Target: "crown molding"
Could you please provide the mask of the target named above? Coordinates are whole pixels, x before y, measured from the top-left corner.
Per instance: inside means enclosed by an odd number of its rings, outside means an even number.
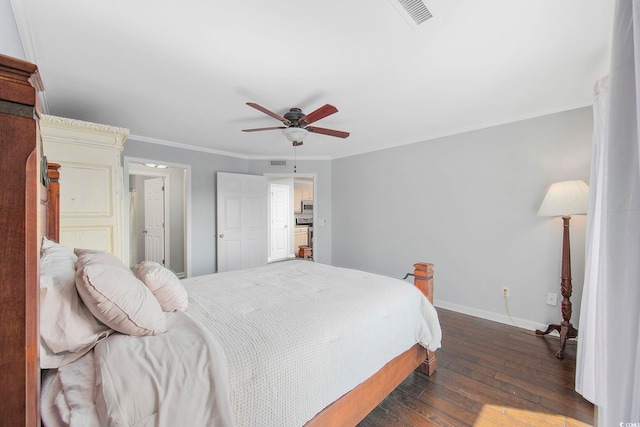
[[[125,139],[129,136],[130,130],[126,128],[90,122],[74,119],[67,118],[45,114],[43,114],[40,120],[42,123],[83,129],[95,131],[99,132],[114,133],[121,135]]]
[[[72,141],[80,141],[84,143],[100,146],[115,146],[122,151],[124,143],[129,135],[129,129],[125,128],[67,118],[43,114],[41,115],[39,123],[43,139],[65,143]],[[88,133],[92,136],[87,137]]]
[[[36,65],[39,63],[31,28],[26,2],[22,0],[10,0],[11,5],[18,32],[22,45],[26,60]],[[40,85],[38,95],[40,98],[41,109],[45,113],[49,112],[48,104],[45,92],[46,85],[43,83],[45,79],[44,76],[40,75]]]
[[[155,138],[132,134],[129,139],[132,140],[154,144],[162,145],[182,149],[196,151],[219,155],[244,159],[249,159],[249,156],[243,155],[236,153],[202,147],[170,141]]]

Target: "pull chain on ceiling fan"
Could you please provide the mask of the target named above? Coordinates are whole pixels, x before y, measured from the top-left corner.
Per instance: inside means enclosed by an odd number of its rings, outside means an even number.
[[[349,132],[312,126],[309,125],[338,111],[334,105],[327,104],[308,114],[304,114],[300,108],[292,108],[282,116],[255,103],[251,102],[247,102],[246,104],[282,122],[284,126],[280,126],[248,129],[243,129],[242,132],[250,132],[279,129],[283,129],[284,134],[294,147],[302,145],[304,139],[309,132],[342,138],[348,138]]]

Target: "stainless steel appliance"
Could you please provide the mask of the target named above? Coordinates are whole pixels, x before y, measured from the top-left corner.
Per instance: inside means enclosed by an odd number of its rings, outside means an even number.
[[[312,226],[313,224],[313,217],[311,216],[300,216],[296,217],[296,225],[305,225]]]
[[[313,212],[313,200],[303,200],[302,203],[302,213],[305,214],[312,214]]]
[[[296,231],[301,226],[306,227],[307,239],[306,245],[313,247],[313,239],[314,235],[313,222],[313,216],[309,215],[305,215],[296,217]]]

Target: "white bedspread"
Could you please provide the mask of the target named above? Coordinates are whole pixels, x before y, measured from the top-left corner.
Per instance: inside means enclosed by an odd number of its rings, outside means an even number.
[[[204,276],[182,280],[189,295],[189,307],[185,313],[167,313],[168,333],[153,337],[132,337],[116,334],[101,342],[95,347],[96,373],[96,407],[103,425],[161,426],[302,426],[325,407],[368,378],[393,358],[417,343],[434,350],[440,346],[441,333],[435,309],[411,283],[353,270],[341,269],[307,261],[287,261],[255,269]]]
[[[75,361],[58,369],[52,369],[47,371],[42,380],[41,409],[42,419],[45,427],[100,427],[101,425],[95,406],[93,397],[95,390],[95,367],[94,352],[90,351]]]
[[[98,366],[96,382],[98,387],[96,398],[96,408],[103,425],[116,427],[135,426],[139,427],[168,426],[205,426],[218,427],[232,425],[232,417],[229,410],[226,367],[224,355],[215,338],[183,312],[167,313],[167,332],[153,337],[136,337],[125,335],[115,335],[99,343],[94,350]]]
[[[224,349],[228,366],[230,399],[237,426],[301,426],[318,412],[379,370],[390,360],[417,343],[434,350],[440,346],[441,333],[435,310],[418,289],[408,282],[354,270],[342,269],[306,261],[288,261],[254,269],[193,278],[183,281],[190,297],[188,312],[215,333]]]

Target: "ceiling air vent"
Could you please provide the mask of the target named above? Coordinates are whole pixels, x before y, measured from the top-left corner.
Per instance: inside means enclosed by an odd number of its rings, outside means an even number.
[[[285,167],[286,165],[286,160],[271,160],[270,162],[270,166],[273,167]]]
[[[432,17],[432,15],[422,0],[389,0],[390,2],[406,20],[412,28],[417,29],[418,25],[423,23]]]

